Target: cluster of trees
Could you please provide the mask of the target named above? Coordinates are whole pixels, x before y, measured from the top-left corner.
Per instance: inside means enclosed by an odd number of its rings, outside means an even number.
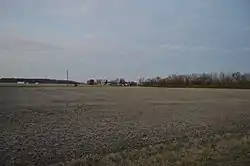
[[[28,83],[29,84],[37,84],[35,83],[44,84],[72,84],[76,85],[80,83],[74,81],[68,80],[61,80],[51,79],[31,78],[0,78],[0,83],[20,83],[18,82],[26,84]]]
[[[165,78],[158,77],[145,79],[144,78],[140,78],[138,83],[142,86],[149,86],[170,87],[201,87],[222,88],[250,88],[250,74],[248,73],[243,74],[245,73],[235,72],[237,73],[206,73],[200,74],[180,75],[172,75]]]
[[[93,85],[102,85],[125,86],[142,86],[165,87],[187,87],[222,88],[250,88],[250,73],[244,73],[236,72],[234,73],[204,73],[200,74],[180,75],[172,75],[164,78],[158,77],[150,78],[144,79],[146,78],[140,78],[138,82],[132,81],[127,81],[122,78],[118,78],[114,80],[98,79],[89,79],[86,84]],[[74,81],[68,80],[45,79],[41,79],[29,78],[31,79],[23,78],[0,78],[0,83],[20,83],[18,82],[33,84],[72,84],[76,86],[80,83]]]
[[[122,78],[118,78],[114,80],[98,79],[89,79],[87,82],[88,85],[106,85],[121,86],[135,86],[138,84],[134,81],[126,81],[126,80]]]

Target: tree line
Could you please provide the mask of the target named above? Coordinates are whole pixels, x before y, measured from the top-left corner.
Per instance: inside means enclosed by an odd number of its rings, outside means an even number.
[[[85,84],[94,85],[100,85],[123,86],[135,86],[158,87],[178,87],[211,88],[233,88],[250,89],[250,73],[243,73],[239,72],[231,73],[226,73],[222,72],[220,73],[212,73],[190,74],[181,74],[171,75],[166,77],[162,77],[146,78],[142,77],[137,81],[127,81],[123,78],[118,78],[114,80],[100,79],[89,79]],[[36,78],[0,78],[0,83],[20,83],[18,82],[33,84],[39,83],[40,84],[72,84],[76,86],[81,83],[75,81],[67,80],[46,79]]]
[[[51,79],[35,78],[0,78],[0,83],[16,83],[33,84],[37,84],[35,83],[44,84],[79,84],[78,82],[69,80],[63,80]]]
[[[118,78],[114,80],[100,79],[89,79],[86,83],[86,84],[91,85],[105,85],[120,86],[137,86],[137,82],[135,81],[127,81],[123,78]]]
[[[139,84],[142,86],[146,86],[167,87],[192,87],[219,88],[250,88],[250,73],[242,73],[238,72],[232,73],[226,73],[220,72],[222,73],[204,73],[200,74],[180,75],[172,75],[164,78],[158,77],[144,79],[143,77],[139,79]]]

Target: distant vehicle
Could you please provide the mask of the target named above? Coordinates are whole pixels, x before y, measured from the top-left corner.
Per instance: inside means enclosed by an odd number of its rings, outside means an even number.
[[[87,84],[90,85],[94,85],[95,84],[95,80],[93,79],[91,79],[87,81]]]
[[[19,81],[18,80],[17,84],[25,84],[25,82]]]

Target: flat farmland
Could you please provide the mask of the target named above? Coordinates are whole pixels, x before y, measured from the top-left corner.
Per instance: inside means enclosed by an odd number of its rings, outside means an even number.
[[[109,158],[118,158],[120,153],[130,155],[129,152],[137,155],[141,149],[148,152],[156,145],[159,150],[163,151],[165,147],[175,147],[170,151],[177,151],[178,148],[194,148],[212,141],[220,142],[224,140],[230,141],[243,139],[244,145],[249,145],[250,127],[250,90],[218,89],[196,89],[166,88],[120,87],[42,87],[37,86],[29,87],[13,87],[0,87],[0,165],[46,165],[74,160],[75,159],[85,158],[90,155],[99,155],[96,160],[100,160],[100,155],[109,156],[108,160],[112,160]],[[176,154],[178,159],[165,161],[163,153],[156,152],[148,155],[151,156],[157,154],[161,166],[167,162],[178,163],[177,160],[181,157]],[[246,158],[250,157],[250,150],[242,152],[240,157],[247,155]],[[113,159],[111,165],[120,161]],[[148,165],[153,164],[147,158]],[[126,165],[133,165],[127,161]],[[135,157],[137,161],[141,159]],[[180,142],[180,146],[176,145]]]

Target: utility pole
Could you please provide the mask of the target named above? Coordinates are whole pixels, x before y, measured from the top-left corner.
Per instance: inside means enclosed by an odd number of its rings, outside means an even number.
[[[67,87],[68,85],[68,69],[66,70],[67,80]]]

